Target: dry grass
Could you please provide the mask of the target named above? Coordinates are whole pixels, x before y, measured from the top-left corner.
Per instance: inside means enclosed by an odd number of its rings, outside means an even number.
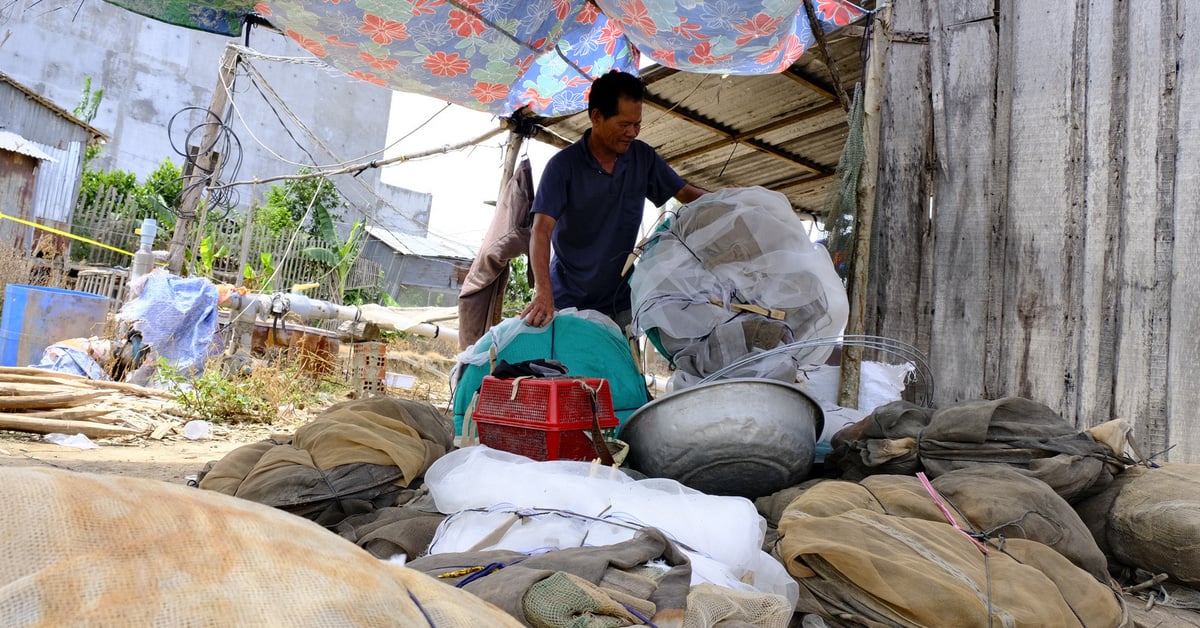
[[[0,304],[3,300],[5,287],[9,284],[27,284],[31,281],[32,260],[14,247],[0,247]]]
[[[389,372],[414,375],[417,379],[412,388],[389,388],[388,393],[397,397],[427,402],[440,408],[446,408],[451,403],[450,388],[450,373],[456,363],[455,357],[459,352],[456,342],[441,338],[435,339],[410,334],[396,337],[389,340],[387,367]]]

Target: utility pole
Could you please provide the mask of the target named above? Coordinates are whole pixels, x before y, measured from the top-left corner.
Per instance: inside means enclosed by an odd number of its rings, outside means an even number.
[[[205,118],[204,128],[190,177],[185,183],[185,188],[178,211],[178,215],[168,252],[168,270],[174,274],[181,274],[184,252],[188,244],[190,231],[197,218],[197,212],[202,196],[211,183],[218,161],[214,149],[223,127],[224,115],[229,102],[229,92],[238,60],[237,44],[228,43],[220,62],[218,77],[209,108],[214,120],[209,116]]]

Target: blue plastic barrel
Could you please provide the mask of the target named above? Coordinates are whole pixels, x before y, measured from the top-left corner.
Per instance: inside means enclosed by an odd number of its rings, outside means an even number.
[[[37,364],[47,346],[66,339],[98,335],[104,332],[109,301],[106,297],[79,291],[8,283],[5,289],[3,308],[0,312],[0,366],[25,366]]]

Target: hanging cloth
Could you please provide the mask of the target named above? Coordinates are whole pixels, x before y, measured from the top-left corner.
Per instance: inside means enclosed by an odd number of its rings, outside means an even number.
[[[503,298],[508,278],[510,260],[528,252],[532,220],[531,210],[534,194],[532,172],[529,160],[525,158],[518,165],[510,179],[504,184],[495,214],[476,257],[463,282],[458,301],[460,349],[466,349],[502,319]]]

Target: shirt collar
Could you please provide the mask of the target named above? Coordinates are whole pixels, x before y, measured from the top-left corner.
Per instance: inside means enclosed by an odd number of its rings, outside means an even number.
[[[604,171],[599,161],[591,151],[587,143],[592,131],[589,127],[585,131],[583,136],[578,142],[588,164],[600,172]],[[631,149],[623,153],[617,154],[613,172],[614,175],[628,163],[629,158],[631,160],[632,144]]]

